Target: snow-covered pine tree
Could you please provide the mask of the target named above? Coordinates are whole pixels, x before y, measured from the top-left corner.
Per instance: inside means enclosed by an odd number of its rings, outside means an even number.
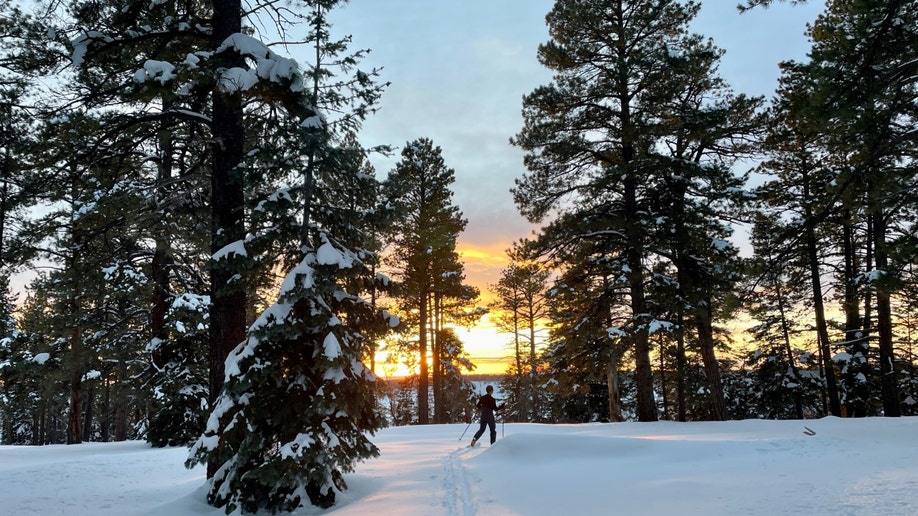
[[[343,475],[351,471],[355,463],[379,453],[366,434],[383,424],[375,408],[372,373],[358,360],[366,344],[358,331],[376,317],[374,307],[340,288],[335,278],[363,266],[352,252],[339,248],[321,232],[322,245],[306,256],[285,278],[276,302],[264,312],[249,330],[249,339],[228,358],[226,383],[204,434],[192,450],[192,456],[200,460],[212,453],[221,465],[213,478],[209,498],[214,505],[251,512],[258,510],[293,510],[307,501],[326,508],[334,504],[336,490],[345,489]],[[345,309],[351,316],[342,319]]]
[[[165,326],[162,334],[165,338],[153,338],[146,348],[151,357],[151,375],[143,390],[150,399],[149,404],[150,410],[145,437],[153,446],[170,446],[189,445],[196,441],[204,430],[208,411],[203,401],[207,399],[208,385],[207,361],[201,358],[207,356],[208,335],[207,330],[208,296],[187,292],[172,296],[172,302],[164,316]],[[207,291],[197,287],[197,291]]]
[[[121,146],[126,140],[114,142],[87,142],[83,137],[104,125],[108,119],[105,115],[62,114],[57,119],[45,122],[40,139],[42,147],[36,149],[36,162],[27,185],[34,203],[43,202],[52,207],[40,218],[23,225],[18,245],[31,250],[30,258],[39,257],[49,261],[57,267],[40,287],[49,290],[48,296],[56,310],[55,337],[68,340],[67,352],[60,355],[70,372],[71,415],[69,423],[68,443],[78,443],[105,433],[92,428],[97,419],[93,413],[95,395],[102,392],[94,390],[103,379],[101,364],[112,362],[132,363],[140,351],[134,344],[145,313],[142,307],[143,291],[132,287],[123,291],[107,283],[103,269],[117,263],[132,264],[138,257],[139,228],[135,216],[139,202],[133,176],[122,172],[139,169],[138,160]],[[91,146],[94,157],[91,166],[79,159]],[[127,368],[109,372],[126,380]],[[119,389],[128,387],[125,382],[116,382]],[[104,417],[98,421],[104,428],[108,421]],[[85,380],[88,390],[82,389]]]
[[[771,140],[779,147],[772,162],[780,173],[794,172],[797,186],[808,183],[810,200],[800,217],[801,233],[806,236],[817,329],[833,415],[841,412],[840,395],[834,390],[831,337],[823,303],[821,281],[827,269],[822,266],[820,249],[826,235],[840,235],[837,245],[845,261],[837,267],[845,315],[844,341],[849,362],[843,384],[851,387],[848,410],[854,414],[867,416],[869,383],[868,348],[877,349],[883,413],[891,417],[901,414],[897,367],[894,300],[902,284],[897,275],[909,261],[900,262],[899,246],[911,246],[915,171],[911,158],[916,154],[914,137],[918,52],[918,10],[914,2],[903,0],[850,1],[831,0],[808,32],[813,42],[809,63],[786,63],[778,104],[786,127]],[[813,147],[816,141],[820,151],[815,153],[802,145]],[[877,346],[866,346],[868,339],[876,339]],[[797,155],[781,150],[796,148]],[[750,5],[771,3],[750,0]]]
[[[521,213],[533,222],[548,222],[531,257],[564,255],[586,261],[574,264],[552,263],[560,268],[568,265],[593,276],[593,281],[578,281],[578,286],[604,283],[608,292],[598,294],[606,298],[611,313],[602,319],[620,319],[622,323],[608,326],[612,340],[624,342],[634,352],[639,420],[652,422],[658,418],[650,359],[650,334],[660,328],[662,300],[654,300],[648,286],[653,278],[650,269],[664,259],[672,240],[661,240],[654,226],[659,217],[669,216],[657,207],[658,186],[671,172],[663,166],[657,149],[687,134],[682,127],[672,126],[674,104],[694,93],[695,80],[705,81],[692,60],[706,55],[691,55],[689,47],[700,39],[689,34],[689,27],[699,8],[699,3],[668,0],[614,0],[587,2],[558,0],[546,18],[552,40],[539,47],[539,61],[555,73],[553,82],[524,97],[524,128],[512,141],[526,152],[525,163],[530,172],[517,181],[513,194]],[[610,342],[608,358],[615,361],[614,344]],[[695,245],[713,245],[710,240]]]
[[[379,454],[367,437],[384,423],[375,404],[374,375],[360,362],[371,348],[367,338],[396,323],[359,295],[375,282],[368,264],[374,249],[375,178],[368,174],[363,161],[364,152],[349,139],[376,102],[380,90],[369,73],[355,69],[359,55],[344,55],[347,40],[331,42],[327,13],[338,1],[306,2],[309,32],[305,41],[315,50],[316,60],[305,82],[304,95],[322,114],[298,120],[280,118],[259,127],[274,138],[261,139],[246,155],[252,169],[278,174],[289,170],[288,183],[253,203],[250,235],[232,250],[268,259],[278,257],[274,264],[288,269],[275,299],[249,328],[247,339],[227,357],[225,382],[203,434],[192,449],[188,464],[203,462],[218,465],[210,482],[208,501],[229,511],[291,511],[309,502],[323,508],[335,504],[336,491],[346,489],[344,477],[358,462]]]
[[[348,250],[325,208],[316,201],[322,174],[342,168],[341,155],[354,156],[355,148],[340,151],[345,127],[355,127],[371,110],[382,88],[372,83],[375,73],[357,70],[354,56],[345,56],[336,64],[350,77],[342,82],[328,81],[329,62],[315,62],[313,82],[307,86],[295,61],[279,56],[253,35],[259,22],[243,25],[243,16],[266,16],[277,23],[279,33],[289,35],[300,14],[265,3],[246,15],[239,2],[220,0],[211,3],[127,2],[74,2],[66,6],[74,24],[44,31],[69,57],[88,96],[80,99],[84,108],[106,110],[112,116],[86,147],[114,140],[134,143],[153,163],[182,155],[177,168],[191,172],[210,169],[213,216],[210,316],[212,359],[211,396],[215,398],[224,381],[224,359],[237,344],[285,341],[292,336],[301,349],[278,348],[291,359],[255,363],[275,366],[274,377],[310,383],[302,388],[309,401],[295,394],[264,406],[285,408],[272,413],[294,416],[279,427],[279,437],[258,442],[266,449],[243,447],[242,452],[265,457],[274,447],[295,441],[300,429],[318,436],[314,446],[298,449],[295,472],[278,491],[296,496],[264,494],[257,474],[243,475],[250,464],[242,459],[228,463],[204,451],[197,457],[222,474],[245,481],[242,486],[214,479],[212,500],[231,507],[241,505],[218,493],[231,485],[248,506],[295,507],[308,497],[323,506],[333,501],[333,486],[342,487],[341,476],[355,462],[376,452],[364,434],[378,427],[369,381],[371,376],[358,361],[367,348],[360,330],[389,322],[353,293],[342,290],[336,282],[351,274],[367,275],[357,258],[369,258],[369,253]],[[274,161],[275,169],[298,170],[306,178],[285,190],[298,201],[299,227],[287,258],[297,264],[291,277],[319,270],[311,287],[295,281],[293,290],[283,288],[278,306],[292,302],[294,316],[277,335],[274,309],[245,337],[246,288],[260,283],[249,276],[251,262],[257,259],[267,262],[278,254],[249,257],[244,246],[279,236],[252,231],[253,241],[245,239],[243,217],[247,194],[260,190],[245,181],[261,181],[260,171],[249,174],[246,167],[266,158],[243,132],[243,127],[258,131],[257,124],[246,126],[242,118],[255,112],[274,112],[275,133],[285,130],[290,162]],[[339,42],[328,43],[325,11],[340,2],[307,2],[318,57],[325,57],[344,50]],[[163,132],[187,126],[182,135],[200,135],[213,145],[206,153],[190,153],[165,156]],[[193,196],[188,177],[166,178],[161,167],[150,167],[157,176]],[[233,434],[217,427],[222,450],[233,449]],[[341,248],[341,263],[326,263],[328,250]],[[288,374],[284,368],[292,362],[305,369],[302,375]],[[315,407],[318,415],[298,416],[301,407]],[[286,202],[284,190],[277,190],[278,208]],[[223,399],[232,398],[239,384],[232,384]],[[346,105],[352,112],[341,115],[335,108]],[[124,131],[136,127],[149,129],[145,133]],[[329,130],[332,122],[340,122],[338,132]],[[355,167],[350,177],[364,178]],[[288,209],[283,218],[297,221]],[[236,357],[231,364],[247,364]],[[316,113],[320,104],[326,116]]]
[[[66,384],[60,358],[65,341],[53,339],[48,300],[40,291],[23,300],[19,310],[19,327],[50,330],[46,333],[16,330],[0,340],[0,417],[2,421],[3,445],[19,444],[38,445],[52,443],[62,443],[66,438],[66,427],[68,403],[66,391],[55,386]]]
[[[662,57],[664,67],[671,71],[667,86],[650,85],[647,90],[658,113],[657,143],[648,160],[657,162],[656,173],[648,174],[650,206],[655,216],[653,224],[647,224],[653,236],[647,247],[662,259],[654,271],[652,285],[662,284],[665,291],[675,290],[672,295],[655,296],[654,304],[677,315],[674,329],[684,332],[701,359],[709,385],[711,411],[703,417],[719,420],[728,418],[715,348],[724,344],[717,334],[717,322],[730,319],[728,298],[734,291],[739,275],[738,250],[729,240],[737,213],[742,213],[749,197],[743,190],[746,177],[734,173],[733,166],[741,156],[751,154],[753,138],[759,133],[760,122],[756,113],[763,99],[732,94],[717,70],[723,51],[701,35],[689,34],[669,43],[669,53]]]
[[[200,212],[189,217],[186,207],[199,197],[201,179],[201,142],[204,131],[181,123],[182,118],[165,116],[165,92],[174,91],[169,61],[187,58],[180,43],[191,31],[180,31],[184,14],[177,14],[173,5],[112,2],[102,5],[92,2],[38,3],[31,6],[40,16],[18,18],[20,41],[12,64],[36,77],[44,75],[48,79],[34,84],[32,111],[41,114],[48,126],[45,150],[36,147],[31,154],[59,156],[58,167],[32,176],[27,188],[36,194],[30,201],[37,203],[45,193],[69,181],[65,174],[87,177],[98,176],[100,187],[93,190],[102,196],[85,209],[89,213],[106,204],[118,203],[123,227],[131,228],[118,238],[123,254],[95,264],[110,271],[106,280],[113,286],[122,278],[132,285],[134,302],[114,301],[96,317],[112,318],[103,345],[124,352],[124,343],[142,351],[144,341],[150,341],[149,323],[134,324],[135,319],[148,316],[143,296],[150,298],[149,279],[162,277],[150,271],[152,250],[146,248],[149,241],[163,242],[162,231],[153,228],[167,227],[178,233],[199,235]],[[157,177],[158,164],[170,160],[157,151],[157,142],[164,133],[176,134],[175,156],[181,156],[182,177]],[[115,409],[118,430],[114,433],[124,435],[126,414],[142,413],[143,410]],[[190,256],[199,257],[201,248],[193,249],[192,238],[172,236]],[[115,308],[134,311],[130,317],[113,318],[110,311]],[[112,232],[113,227],[87,227],[88,234]],[[198,93],[193,101],[183,105],[186,116],[201,98]],[[189,276],[172,275],[176,285],[188,283]],[[138,402],[149,398],[131,391],[129,399]],[[172,193],[171,199],[153,194],[165,189]],[[94,124],[76,124],[80,118],[96,120]],[[110,220],[99,217],[84,217],[84,222]],[[198,351],[186,354],[200,361],[203,355]],[[128,383],[114,382],[115,389],[125,389]],[[169,338],[159,338],[156,343],[168,346]],[[127,194],[133,196],[133,205],[125,204]],[[194,400],[198,413],[202,411],[200,400]],[[170,271],[179,271],[183,266],[174,264]],[[110,345],[132,335],[115,348]],[[52,84],[56,89],[53,94],[47,90]],[[107,176],[101,176],[103,162]],[[177,263],[194,262],[178,258]],[[192,431],[200,432],[201,423]],[[124,366],[116,369],[126,374]]]
[[[869,226],[873,265],[868,271],[869,285],[874,294],[876,311],[875,333],[879,358],[881,394],[884,415],[892,417],[901,415],[893,301],[902,285],[898,273],[911,258],[902,261],[896,250],[899,245],[908,243],[913,236],[904,231],[913,215],[914,187],[918,173],[913,163],[916,152],[915,126],[918,121],[918,84],[915,63],[918,58],[918,5],[909,0],[872,0],[868,1],[830,0],[810,31],[813,41],[811,69],[819,110],[812,113],[824,126],[830,153],[844,158],[848,167],[841,171],[837,186],[840,195],[848,194],[851,210],[861,208]]]

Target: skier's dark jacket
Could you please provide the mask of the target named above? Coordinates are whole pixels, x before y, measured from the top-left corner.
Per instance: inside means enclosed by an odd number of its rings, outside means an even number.
[[[490,394],[482,395],[475,406],[480,410],[481,416],[481,421],[486,422],[495,422],[495,417],[494,412],[503,408],[503,406],[499,407],[497,406],[496,401]]]

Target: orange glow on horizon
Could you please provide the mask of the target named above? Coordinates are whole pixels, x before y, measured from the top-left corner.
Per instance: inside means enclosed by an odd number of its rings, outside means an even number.
[[[465,351],[477,368],[470,372],[464,370],[463,374],[504,375],[512,362],[514,353],[511,335],[499,332],[487,313],[478,323],[470,328],[460,327],[453,328],[463,344]],[[479,289],[480,297],[478,303],[478,307],[486,307],[495,299],[489,288],[500,280],[502,270],[510,264],[510,260],[506,253],[514,239],[508,236],[507,241],[484,244],[464,242],[460,237],[457,249],[464,267],[466,283]],[[378,352],[376,358],[375,374],[381,378],[397,378],[417,374],[417,365],[412,370],[402,363],[394,363],[388,360],[392,358],[387,352]]]

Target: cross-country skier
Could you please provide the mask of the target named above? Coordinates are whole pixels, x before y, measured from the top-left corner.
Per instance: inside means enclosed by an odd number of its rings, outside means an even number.
[[[486,426],[490,428],[490,444],[494,444],[497,435],[496,431],[495,412],[503,409],[504,405],[498,406],[492,395],[494,389],[490,384],[486,388],[486,394],[480,397],[476,405],[480,412],[480,428],[475,434],[470,444],[471,448],[475,446],[477,441],[484,433]]]

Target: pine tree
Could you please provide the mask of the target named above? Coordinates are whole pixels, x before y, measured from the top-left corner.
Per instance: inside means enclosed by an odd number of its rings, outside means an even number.
[[[335,503],[336,491],[345,489],[344,474],[351,472],[357,462],[379,454],[368,436],[383,424],[374,402],[374,376],[361,362],[371,348],[366,337],[383,333],[381,329],[396,323],[359,295],[374,280],[366,261],[373,257],[372,219],[375,179],[366,175],[362,159],[363,151],[347,144],[351,131],[370,110],[361,101],[371,99],[378,88],[364,72],[353,72],[354,60],[324,61],[346,49],[342,43],[330,42],[326,11],[339,2],[308,3],[310,31],[306,39],[317,50],[308,88],[302,89],[310,104],[322,112],[304,119],[276,118],[260,128],[280,138],[279,154],[266,152],[271,142],[247,153],[253,167],[271,173],[292,169],[288,185],[253,202],[251,234],[233,253],[255,253],[288,269],[275,299],[249,327],[247,339],[228,356],[225,383],[201,438],[194,445],[187,465],[202,462],[218,465],[210,484],[208,501],[229,511],[291,511],[308,502],[326,509]],[[350,94],[332,78],[335,72],[357,76],[349,82]],[[339,118],[336,109],[350,109]]]
[[[827,252],[818,235],[825,231],[825,223],[829,217],[841,211],[826,188],[834,179],[832,159],[826,155],[824,140],[807,119],[812,90],[804,69],[786,63],[779,95],[772,110],[772,120],[765,146],[772,156],[759,168],[762,173],[775,175],[777,179],[765,183],[759,189],[760,198],[774,211],[784,211],[790,222],[783,230],[785,238],[775,238],[780,245],[776,263],[770,266],[779,266],[780,262],[806,264],[811,304],[814,314],[817,339],[825,380],[830,414],[840,417],[841,409],[828,325],[823,290],[823,275],[822,258]]]
[[[697,34],[670,45],[670,53],[664,65],[672,71],[672,85],[663,91],[657,107],[663,113],[659,129],[658,157],[662,173],[656,181],[654,212],[658,215],[651,249],[671,262],[678,306],[676,310],[693,331],[709,384],[706,389],[711,393],[711,417],[720,421],[728,418],[716,355],[715,321],[729,316],[725,297],[733,291],[738,275],[737,250],[728,240],[732,232],[730,225],[744,208],[746,197],[742,189],[745,178],[734,174],[731,168],[737,158],[750,152],[750,142],[759,130],[756,112],[762,100],[733,95],[717,72],[717,65],[723,52]],[[659,277],[653,283],[669,282]],[[680,324],[681,331],[689,330]]]
[[[804,402],[806,382],[798,357],[804,353],[794,346],[804,331],[798,319],[799,307],[805,305],[806,296],[799,287],[806,284],[804,271],[798,265],[804,261],[797,257],[792,257],[783,252],[784,234],[787,228],[782,226],[777,217],[763,214],[757,221],[752,232],[752,240],[756,256],[749,261],[749,274],[754,284],[749,289],[749,313],[758,323],[748,330],[753,336],[755,345],[746,362],[761,376],[757,379],[756,388],[762,391],[755,402],[760,413],[768,414],[769,419],[787,414],[800,419],[804,419]]]
[[[659,195],[682,182],[684,195],[671,195],[682,206],[702,205],[686,198],[710,196],[719,189],[729,193],[738,182],[729,175],[722,152],[730,138],[750,132],[743,117],[755,109],[756,101],[725,95],[722,81],[712,77],[719,51],[686,32],[700,5],[661,0],[613,1],[558,1],[546,18],[552,40],[539,48],[539,61],[556,73],[554,81],[524,97],[524,129],[512,142],[526,151],[525,163],[530,172],[518,181],[513,195],[521,213],[533,222],[542,222],[555,212],[559,213],[538,238],[537,255],[557,255],[562,247],[580,248],[567,254],[592,261],[576,267],[585,272],[596,264],[597,283],[608,277],[610,291],[619,289],[623,278],[628,295],[611,294],[607,296],[617,317],[623,309],[631,313],[615,331],[634,354],[639,420],[657,420],[650,357],[650,330],[658,328],[659,303],[650,297],[651,267],[667,257],[681,270],[686,303],[697,317],[696,328],[705,343],[700,349],[711,374],[716,370],[711,333],[715,290],[729,290],[729,284],[703,293],[704,279],[687,274],[693,264],[681,259],[705,251],[710,261],[711,273],[732,261],[728,246],[723,246],[724,224],[705,221],[699,224],[695,213],[674,211],[658,202]],[[681,216],[691,221],[678,236],[687,238],[681,244],[655,226],[660,218],[677,223]],[[719,399],[715,375],[712,393]],[[715,417],[723,417],[723,408],[714,411]],[[725,196],[710,205],[718,206]]]
[[[96,124],[66,133],[82,143],[62,171],[82,173],[103,162],[114,176],[137,170],[146,214],[170,207],[182,207],[149,231],[157,246],[145,250],[153,281],[146,284],[146,295],[153,300],[155,335],[148,335],[160,394],[175,398],[180,391],[192,397],[210,395],[212,415],[189,463],[207,462],[211,483],[210,502],[227,508],[291,510],[308,501],[328,507],[355,462],[377,453],[365,434],[380,426],[372,398],[372,375],[358,361],[368,353],[365,336],[379,334],[389,321],[356,294],[374,283],[361,259],[372,259],[373,249],[368,212],[374,207],[375,180],[359,168],[364,152],[343,142],[372,110],[381,90],[370,73],[355,69],[360,53],[324,60],[346,51],[346,40],[329,42],[325,13],[341,1],[306,2],[310,31],[306,42],[315,44],[317,63],[305,72],[291,59],[276,54],[256,36],[261,14],[273,19],[279,34],[289,34],[301,14],[264,3],[245,13],[239,1],[147,3],[128,0],[113,3],[73,2],[67,6],[64,26],[38,32],[50,38],[52,53],[23,51],[22,62],[42,71],[66,55],[74,72],[73,105]],[[272,284],[271,269],[293,263],[277,298],[246,332],[248,310],[260,309],[255,290]],[[184,412],[185,400],[161,400],[168,413],[152,440],[185,439],[186,432],[168,436],[169,426],[193,424],[199,414]],[[201,331],[209,329],[209,387],[202,390],[198,368],[186,361],[196,353]],[[209,242],[200,247],[194,213],[202,197],[211,210]],[[370,196],[340,207],[342,196],[328,192],[345,184],[370,190]],[[252,435],[235,433],[231,422],[250,415],[267,430]],[[75,293],[78,279],[98,277],[103,263],[91,262],[81,269],[71,268]],[[114,279],[129,271],[127,260],[104,265]],[[200,283],[200,254],[208,258],[209,282]],[[209,306],[206,328],[199,325],[203,306]],[[253,398],[260,402],[247,413],[245,403]],[[186,261],[175,250],[187,249],[192,258]],[[330,68],[337,67],[347,79],[335,78]],[[286,388],[273,389],[274,382],[293,382]],[[128,225],[145,219],[132,212]],[[209,299],[201,297],[201,287],[210,288]],[[296,412],[302,406],[313,408],[307,415]],[[193,330],[181,331],[187,321]]]
[[[406,144],[400,160],[385,182],[383,195],[393,207],[393,219],[391,263],[396,270],[399,286],[395,296],[404,314],[400,331],[416,341],[412,342],[412,351],[419,353],[418,418],[419,424],[428,424],[430,415],[428,356],[435,364],[435,372],[439,372],[443,354],[436,341],[437,332],[446,326],[441,302],[445,298],[470,301],[477,297],[477,292],[471,292],[462,285],[462,266],[455,251],[458,236],[465,227],[467,222],[452,201],[450,186],[455,180],[455,172],[446,166],[441,150],[428,139],[422,138]],[[438,373],[434,379],[438,388],[440,380]]]
[[[0,341],[0,354],[3,366],[0,370],[2,389],[0,400],[4,430],[4,444],[25,444],[38,445],[65,442],[66,438],[68,404],[67,393],[56,385],[66,385],[66,371],[62,370],[61,355],[65,348],[66,340],[54,338],[56,322],[55,315],[51,310],[53,305],[40,288],[33,290],[20,306],[18,329]],[[43,278],[38,278],[32,285],[38,287]]]
[[[497,284],[490,287],[497,299],[490,305],[492,320],[501,332],[511,335],[515,360],[511,392],[513,402],[508,404],[507,413],[511,414],[516,413],[520,421],[536,422],[540,420],[538,379],[540,357],[536,349],[542,329],[543,320],[548,316],[545,295],[550,271],[535,263],[513,262],[503,269]],[[508,252],[512,259],[514,253]]]
[[[911,162],[903,159],[914,155],[914,140],[912,136],[918,94],[910,67],[918,54],[918,8],[911,2],[901,0],[857,2],[838,0],[827,3],[826,12],[818,18],[810,32],[813,42],[811,70],[817,109],[813,116],[823,129],[828,150],[834,156],[842,157],[844,165],[834,186],[838,197],[856,202],[845,205],[853,215],[862,207],[867,221],[874,270],[869,272],[876,310],[876,334],[881,372],[883,411],[888,417],[901,414],[893,332],[892,299],[901,286],[898,276],[901,265],[895,263],[893,249],[899,237],[898,225],[905,213],[901,207],[908,206],[903,187],[914,184],[915,169]]]

